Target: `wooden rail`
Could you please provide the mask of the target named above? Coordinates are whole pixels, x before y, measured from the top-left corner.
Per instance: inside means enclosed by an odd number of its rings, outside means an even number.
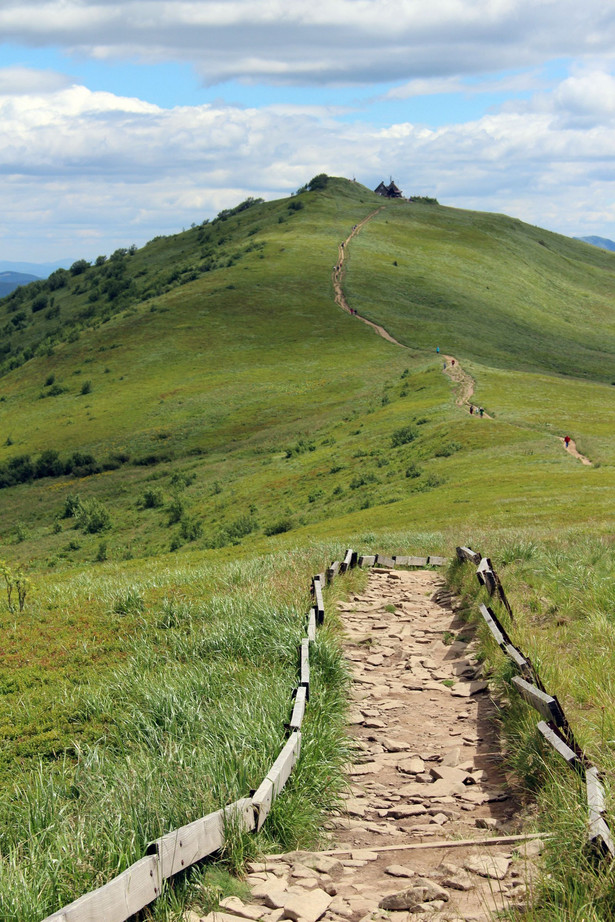
[[[556,696],[548,694],[536,670],[529,659],[513,644],[504,627],[491,608],[481,603],[479,610],[494,640],[516,667],[521,674],[511,678],[511,684],[530,706],[534,708],[544,719],[537,724],[538,731],[545,740],[571,768],[582,774],[586,782],[588,818],[588,843],[598,851],[609,858],[615,857],[615,846],[610,828],[604,818],[605,806],[605,795],[599,772],[577,743],[570,725]],[[477,578],[491,596],[497,595],[512,621],[513,613],[498,576],[490,559],[467,547],[456,547],[458,561],[471,563],[477,567]]]

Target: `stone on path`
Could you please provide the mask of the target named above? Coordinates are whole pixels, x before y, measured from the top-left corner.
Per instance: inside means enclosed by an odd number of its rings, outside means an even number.
[[[291,894],[286,901],[284,905],[284,912],[282,918],[293,920],[296,922],[300,919],[306,922],[316,922],[327,910],[332,901],[332,897],[322,889],[319,888],[305,894]]]
[[[415,871],[407,867],[396,864],[386,866],[385,873],[391,876],[405,878],[410,878],[415,876]]]
[[[506,875],[511,862],[509,859],[502,855],[491,855],[488,854],[479,856],[472,856],[466,859],[463,866],[468,870],[483,877],[498,880],[503,880]]]

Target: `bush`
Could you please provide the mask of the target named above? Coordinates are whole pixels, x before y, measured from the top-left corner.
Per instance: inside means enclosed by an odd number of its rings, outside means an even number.
[[[412,442],[416,437],[416,430],[411,426],[407,426],[398,429],[393,432],[391,438],[392,447],[397,447]]]
[[[162,489],[158,487],[148,487],[144,492],[141,502],[142,508],[160,508],[164,503],[164,497]]]
[[[107,508],[96,498],[79,500],[78,508],[74,514],[77,527],[89,534],[97,533],[111,528],[111,516]]]
[[[286,532],[292,529],[292,520],[288,518],[283,518],[274,523],[271,524],[265,528],[265,535],[270,536]]]
[[[86,395],[92,392],[92,385],[91,380],[87,380],[83,382],[81,388],[81,392],[80,390],[81,395]]]
[[[175,524],[181,520],[184,514],[186,507],[185,500],[179,496],[175,496],[169,504],[168,509],[169,516],[168,521],[169,525]]]
[[[412,462],[406,470],[405,474],[406,478],[414,479],[420,477],[422,472],[420,468]]]
[[[203,527],[201,522],[195,518],[183,518],[180,524],[180,536],[185,541],[194,541],[201,537],[203,532]]]
[[[459,442],[453,441],[442,446],[435,451],[435,457],[448,457],[460,450],[461,450],[462,446]]]

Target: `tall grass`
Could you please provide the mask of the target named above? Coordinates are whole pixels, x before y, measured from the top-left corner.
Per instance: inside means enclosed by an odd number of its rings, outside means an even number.
[[[499,612],[515,643],[534,662],[549,694],[557,695],[580,745],[603,773],[608,799],[607,822],[615,830],[615,817],[610,788],[615,769],[615,605],[615,544],[611,539],[569,534],[537,543],[530,533],[519,533],[493,545],[484,544],[476,548],[492,557],[512,606],[515,621],[511,624],[503,610]],[[558,755],[548,749],[535,729],[539,716],[516,696],[509,683],[513,671],[509,662],[496,647],[486,629],[480,628],[486,663],[503,703],[500,713],[512,780],[536,802],[531,821],[539,829],[553,833],[544,853],[544,870],[529,917],[536,922],[579,920],[610,922],[615,918],[615,865],[591,852],[587,840],[587,811],[585,787]],[[449,574],[452,585],[471,603],[474,611],[481,596],[472,566],[453,564]]]
[[[284,743],[292,690],[297,685],[297,648],[306,626],[308,561],[283,555],[276,559],[226,567],[208,577],[216,592],[189,606],[177,607],[164,598],[130,643],[126,661],[110,673],[104,685],[94,684],[74,690],[72,711],[76,724],[93,722],[106,728],[99,741],[75,746],[74,754],[31,768],[16,769],[13,783],[0,793],[0,916],[4,922],[33,922],[111,878],[142,856],[148,843],[161,834],[215,810],[257,788]],[[301,759],[286,794],[276,804],[259,842],[231,835],[225,859],[232,870],[259,847],[284,849],[316,842],[320,835],[322,810],[333,804],[342,783],[341,766],[347,755],[343,734],[346,676],[333,625],[320,632],[312,660],[313,691],[305,724]],[[180,882],[167,888],[166,908],[155,909],[161,919],[175,902],[194,897],[194,885]],[[276,604],[275,595],[286,565],[284,600]],[[287,583],[301,570],[301,582]]]

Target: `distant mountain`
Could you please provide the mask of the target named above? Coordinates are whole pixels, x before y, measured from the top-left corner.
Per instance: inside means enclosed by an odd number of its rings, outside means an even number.
[[[611,251],[615,251],[615,242],[609,239],[598,236],[587,236],[585,237],[577,237],[573,238],[600,248]]]
[[[63,259],[58,261],[41,263],[0,260],[0,273],[7,272],[13,272],[33,275],[37,278],[46,278],[54,271],[58,268],[70,268],[75,259]]]
[[[13,271],[0,271],[0,297],[3,297],[11,293],[13,290],[21,285],[25,285],[31,282],[36,281],[41,277],[39,276]]]

